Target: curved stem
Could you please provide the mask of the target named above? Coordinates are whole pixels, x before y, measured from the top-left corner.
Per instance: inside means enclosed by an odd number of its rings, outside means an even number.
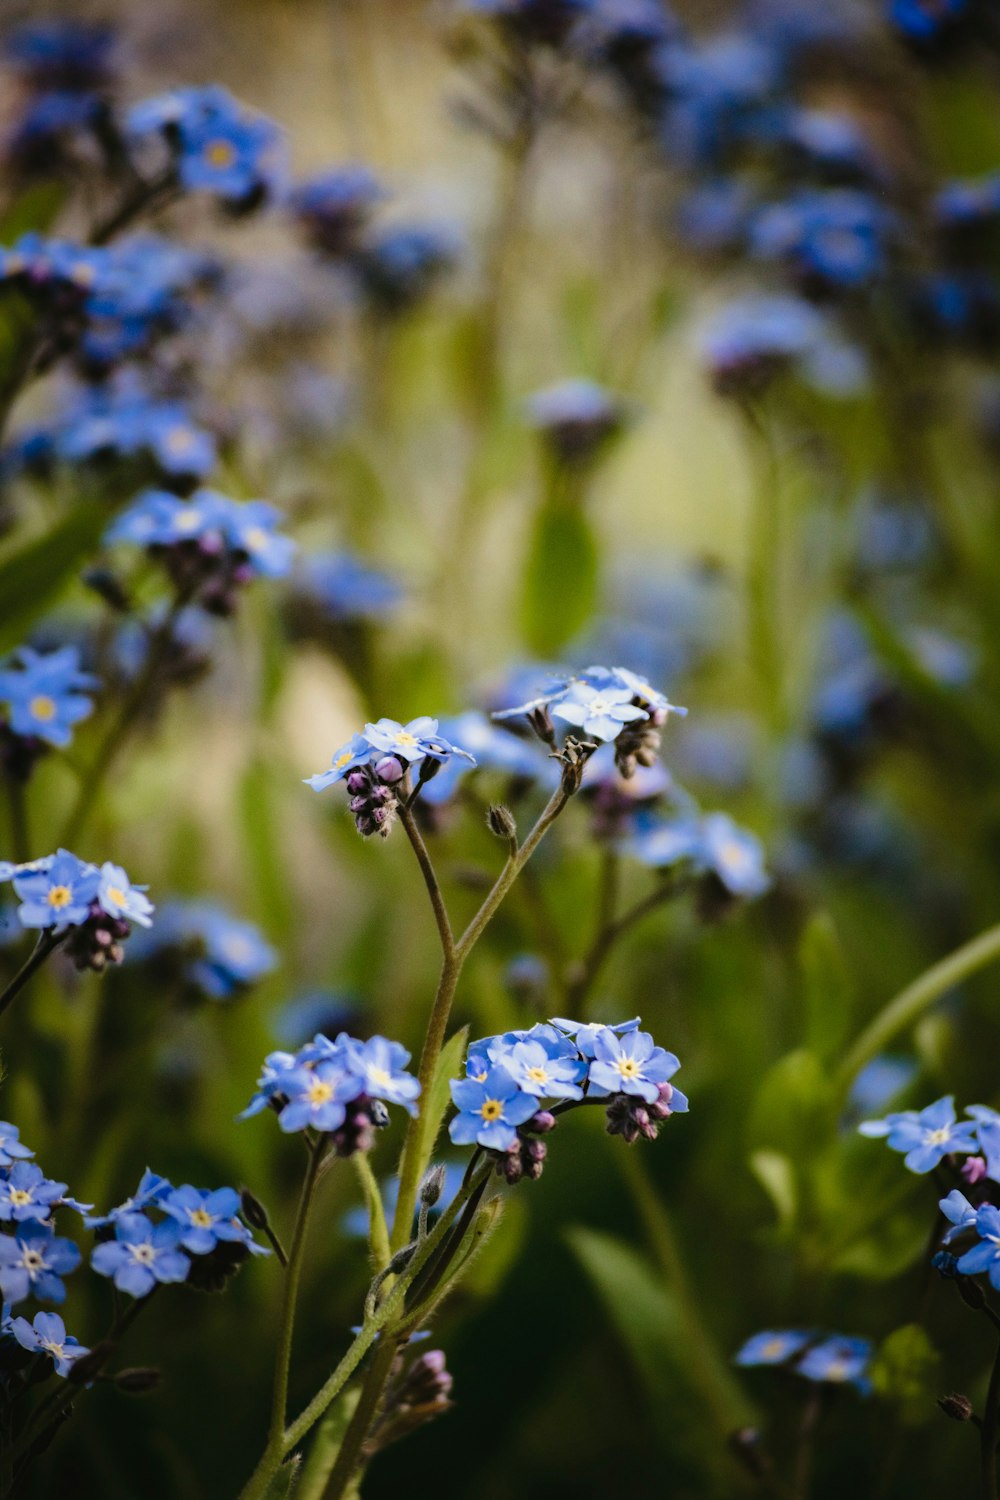
[[[399,817],[413,849],[426,885],[434,915],[443,952],[446,957],[452,953],[454,948],[454,939],[449,918],[440,887],[431,859],[411,808],[405,804],[400,804]]]
[[[66,934],[44,930],[39,936],[34,950],[0,996],[0,1016],[6,1011],[21,990],[63,940]]]
[[[386,1338],[382,1342],[373,1359],[362,1386],[359,1401],[343,1439],[322,1500],[339,1500],[350,1484],[360,1463],[365,1440],[377,1417],[398,1353],[398,1343],[393,1339]]]
[[[619,939],[651,912],[663,905],[677,893],[677,887],[671,884],[666,886],[661,885],[610,924],[599,928],[579,969],[566,985],[566,1003],[570,1014],[584,1004],[602,967]]]
[[[369,1218],[369,1243],[376,1271],[382,1271],[388,1264],[391,1257],[391,1251],[384,1209],[378,1184],[366,1153],[358,1150],[351,1159],[362,1189]]]
[[[1000,958],[1000,923],[990,928],[931,967],[895,996],[873,1020],[852,1047],[837,1074],[836,1087],[841,1094],[846,1093],[855,1077],[866,1064],[900,1034],[914,1024],[937,999],[981,968]]]
[[[11,850],[15,863],[25,863],[31,858],[29,825],[25,782],[11,774],[7,783],[11,838]]]

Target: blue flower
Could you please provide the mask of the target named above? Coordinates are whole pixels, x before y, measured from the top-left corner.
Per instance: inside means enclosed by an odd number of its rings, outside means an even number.
[[[598,1036],[604,1032],[609,1032],[617,1036],[637,1032],[640,1024],[640,1018],[636,1017],[620,1023],[583,1023],[564,1018],[552,1018],[550,1025],[571,1037],[576,1048],[584,1058],[593,1059],[596,1055],[595,1049]]]
[[[533,394],[527,402],[528,416],[533,426],[542,434],[557,457],[568,463],[581,462],[591,457],[621,428],[624,418],[624,404],[613,394],[594,382],[578,379],[564,381]]]
[[[509,1151],[517,1145],[517,1126],[523,1124],[537,1112],[538,1102],[534,1095],[523,1093],[507,1068],[502,1065],[492,1066],[482,1081],[469,1078],[450,1081],[451,1096],[459,1112],[452,1120],[449,1127],[450,1138],[457,1145],[475,1144],[495,1151]]]
[[[370,747],[384,755],[394,755],[412,764],[428,756],[442,762],[455,754],[475,765],[474,758],[467,752],[452,745],[439,734],[437,719],[421,716],[404,725],[387,718],[365,725],[364,736]]]
[[[237,1218],[240,1206],[240,1197],[234,1189],[225,1187],[213,1191],[201,1190],[186,1184],[169,1192],[160,1202],[161,1209],[181,1226],[180,1245],[193,1254],[208,1254],[219,1242],[248,1241],[247,1229]]]
[[[367,565],[349,552],[331,552],[313,553],[304,559],[294,581],[297,591],[319,606],[334,619],[347,621],[371,619],[380,620],[399,603],[402,592],[398,583],[387,574]]]
[[[742,1366],[781,1365],[799,1353],[814,1337],[812,1333],[800,1330],[786,1330],[776,1331],[766,1330],[751,1336],[734,1356],[734,1362]]]
[[[363,1080],[346,1065],[341,1055],[306,1066],[298,1066],[282,1076],[280,1093],[288,1099],[279,1116],[279,1126],[286,1134],[311,1128],[326,1133],[338,1130],[345,1122],[347,1115],[346,1104],[356,1099],[363,1091]]]
[[[56,1237],[50,1225],[30,1219],[18,1227],[14,1236],[0,1235],[0,1290],[4,1300],[17,1304],[32,1294],[38,1299],[58,1303],[64,1302],[66,1293],[62,1278],[77,1268],[81,1260],[81,1253],[76,1244],[69,1239]]]
[[[290,569],[296,543],[277,532],[276,527],[283,517],[278,509],[264,501],[253,500],[240,503],[227,501],[226,538],[235,551],[245,554],[256,573],[261,576],[273,578],[284,576]]]
[[[649,718],[648,712],[634,704],[632,692],[628,688],[612,685],[600,688],[592,686],[583,680],[572,684],[564,696],[552,705],[552,713],[573,726],[581,729],[587,737],[600,741],[614,741],[625,724]]]
[[[35,1153],[19,1140],[19,1128],[5,1121],[0,1121],[0,1168],[10,1168],[19,1160],[32,1157]]]
[[[957,1266],[958,1272],[965,1275],[975,1275],[987,1271],[990,1283],[995,1289],[1000,1290],[1000,1211],[994,1205],[984,1204],[977,1210],[973,1227],[979,1238],[979,1242],[959,1258]]]
[[[870,1341],[858,1337],[834,1336],[807,1349],[795,1366],[797,1373],[807,1379],[820,1383],[851,1384],[866,1394],[871,1388],[867,1375],[873,1352]]]
[[[84,1225],[88,1228],[97,1228],[116,1223],[119,1218],[134,1213],[151,1205],[159,1205],[166,1196],[173,1190],[170,1181],[147,1168],[144,1172],[135,1193],[105,1215],[84,1216]]]
[[[526,1093],[541,1098],[557,1098],[578,1099],[583,1097],[583,1090],[579,1082],[587,1076],[587,1063],[575,1056],[557,1056],[539,1040],[525,1039],[516,1042],[505,1054],[503,1062],[521,1089]]]
[[[212,998],[225,999],[272,971],[278,963],[277,954],[252,924],[235,919],[220,909],[205,905],[196,907],[192,913],[193,920],[189,930],[204,943],[204,957],[193,964],[190,972],[192,980]]]
[[[348,1066],[361,1079],[364,1093],[368,1096],[404,1106],[412,1116],[418,1113],[415,1101],[422,1090],[419,1081],[405,1070],[411,1054],[399,1044],[376,1034],[362,1044],[348,1037],[338,1038],[344,1042]]]
[[[101,873],[95,866],[85,863],[68,851],[60,849],[45,868],[18,874],[13,881],[14,889],[22,903],[18,910],[18,916],[23,926],[30,928],[60,928],[85,922],[100,885]]]
[[[22,1222],[30,1219],[45,1220],[49,1218],[53,1205],[62,1200],[67,1184],[48,1180],[34,1163],[22,1161],[12,1166],[5,1177],[0,1177],[0,1220]]]
[[[281,516],[275,508],[263,501],[237,502],[211,489],[203,488],[194,492],[189,501],[183,501],[168,492],[148,491],[116,521],[107,534],[108,543],[130,542],[149,547],[169,547],[195,542],[211,553],[224,549],[247,561],[254,574],[267,577],[281,577],[290,569],[294,543],[274,530]]]
[[[163,134],[170,144],[181,183],[190,190],[211,192],[225,203],[244,208],[264,194],[273,193],[278,185],[281,135],[274,123],[243,108],[224,88],[213,86],[180,88],[138,103],[129,113],[126,124],[133,139],[140,140],[154,134]]]
[[[179,1283],[187,1279],[191,1266],[188,1256],[179,1248],[182,1227],[171,1219],[154,1225],[143,1213],[124,1214],[115,1222],[115,1240],[100,1243],[93,1250],[90,1263],[93,1270],[102,1276],[111,1277],[116,1288],[136,1298],[146,1297],[158,1283]]]
[[[91,1352],[75,1338],[67,1334],[63,1320],[59,1315],[42,1311],[36,1314],[32,1322],[23,1317],[12,1318],[9,1325],[9,1331],[21,1346],[30,1352],[43,1354],[52,1358],[57,1375],[67,1377],[74,1361]]]
[[[391,227],[368,239],[353,261],[353,266],[370,301],[384,312],[395,314],[403,312],[428,293],[439,276],[453,265],[458,257],[460,245],[453,231],[445,227],[400,225]]]
[[[298,1067],[298,1060],[295,1054],[284,1051],[275,1051],[267,1056],[257,1081],[257,1089],[247,1106],[236,1118],[241,1119],[251,1118],[268,1107],[274,1098],[285,1093],[285,1079],[292,1074],[293,1085],[298,1082],[296,1071]]]
[[[74,647],[68,646],[50,653],[39,653],[26,646],[18,650],[19,667],[0,671],[0,702],[6,707],[10,729],[17,735],[36,737],[60,749],[68,746],[72,738],[72,727],[91,713],[93,704],[82,692],[97,686],[97,679],[81,671],[79,651]]]
[[[939,1208],[942,1214],[953,1226],[943,1237],[943,1243],[948,1243],[957,1236],[976,1226],[978,1211],[959,1190],[954,1189],[944,1198],[939,1201]]]
[[[153,906],[144,893],[148,886],[133,886],[123,868],[106,861],[100,868],[100,882],[97,893],[97,900],[104,911],[110,916],[149,928],[152,924]]]
[[[890,1149],[906,1153],[903,1164],[918,1175],[928,1173],[949,1153],[975,1153],[978,1148],[974,1124],[967,1121],[956,1122],[953,1096],[945,1096],[920,1112],[910,1111],[891,1113],[881,1120],[863,1122],[858,1128],[860,1133],[870,1138],[886,1137]]]
[[[701,821],[694,816],[686,815],[668,820],[647,812],[640,812],[633,818],[631,834],[619,844],[621,852],[654,869],[669,868],[684,861],[695,861],[702,852]]]
[[[456,748],[475,758],[474,764],[485,771],[494,771],[554,788],[558,780],[558,769],[536,740],[526,740],[494,725],[484,714],[469,711],[450,719],[443,720],[440,725],[441,734]],[[460,781],[473,767],[457,756],[444,763],[443,769],[423,788],[422,797],[431,804],[441,804],[453,796]]]
[[[835,397],[853,394],[865,383],[865,370],[860,354],[838,336],[824,314],[802,298],[788,294],[759,294],[733,300],[711,319],[702,332],[698,346],[716,390],[723,395],[764,388],[777,374],[793,369],[816,388]]]
[[[804,191],[781,203],[762,209],[751,230],[751,248],[761,258],[782,259],[791,264],[807,282],[831,289],[854,289],[868,284],[884,271],[886,264],[886,240],[893,218],[870,194],[854,189],[834,189],[823,191]]]
[[[374,756],[373,748],[365,736],[355,733],[350,741],[340,747],[334,754],[330,769],[305,779],[305,783],[317,791],[321,791],[345,777],[354,769],[369,762]]]
[[[752,834],[741,828],[724,813],[716,812],[703,817],[700,827],[699,863],[719,880],[732,895],[748,899],[761,895],[770,887],[770,880],[764,867],[764,852],[760,841]]]
[[[618,1036],[605,1026],[594,1037],[594,1060],[589,1064],[590,1093],[626,1094],[640,1097],[648,1104],[656,1103],[660,1096],[660,1086],[670,1080],[681,1064],[675,1055],[655,1045],[650,1034],[633,1030]],[[673,1088],[669,1104],[673,1112],[685,1112],[688,1107],[687,1097]]]

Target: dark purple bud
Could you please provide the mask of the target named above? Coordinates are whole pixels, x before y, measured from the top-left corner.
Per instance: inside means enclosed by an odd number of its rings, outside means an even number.
[[[546,1134],[555,1129],[558,1123],[557,1117],[549,1111],[541,1110],[531,1117],[529,1121],[522,1128],[525,1132],[538,1135]]]
[[[524,1168],[522,1163],[520,1146],[515,1146],[503,1157],[498,1165],[498,1169],[510,1185],[514,1185],[519,1182],[524,1174]]]
[[[944,1414],[956,1422],[967,1422],[973,1417],[973,1405],[966,1395],[959,1393],[951,1393],[939,1398],[937,1403]]]
[[[402,779],[405,773],[405,768],[399,758],[393,755],[388,755],[382,757],[376,764],[374,768],[375,774],[379,781],[387,785],[393,785]]]
[[[349,808],[352,813],[362,813],[368,810],[369,804],[369,799],[366,786],[364,795],[357,795],[351,798],[349,804]]]
[[[668,715],[666,709],[660,708],[655,708],[650,711],[650,715],[647,723],[654,728],[659,728],[666,724]]]

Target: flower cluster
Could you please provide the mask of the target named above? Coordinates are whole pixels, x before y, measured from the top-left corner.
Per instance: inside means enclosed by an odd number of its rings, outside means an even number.
[[[144,546],[150,555],[162,561],[178,593],[211,613],[227,615],[234,611],[236,592],[257,577],[281,577],[289,570],[295,544],[276,530],[281,513],[264,501],[237,502],[211,489],[199,489],[186,501],[166,491],[146,491],[114,524],[106,536],[109,544],[124,542]]]
[[[255,1094],[240,1118],[247,1118],[269,1108],[277,1112],[280,1129],[289,1133],[310,1130],[329,1137],[333,1148],[341,1157],[371,1149],[374,1130],[389,1123],[385,1104],[397,1104],[415,1116],[421,1084],[406,1069],[411,1056],[401,1045],[376,1034],[363,1043],[342,1032],[334,1041],[320,1033],[295,1053],[275,1052],[266,1057]]]
[[[79,650],[71,646],[48,652],[39,652],[22,645],[15,654],[15,664],[0,671],[0,704],[5,714],[0,737],[0,756],[6,771],[17,779],[27,779],[38,757],[48,747],[64,748],[70,744],[74,726],[90,714],[93,701],[86,694],[98,685],[96,678],[81,670]]]
[[[676,1112],[687,1112],[688,1100],[669,1081],[680,1066],[676,1056],[655,1045],[650,1035],[639,1030],[639,1018],[614,1025],[588,1024],[557,1018],[526,1030],[512,1031],[471,1044],[464,1079],[451,1081],[451,1095],[457,1110],[448,1130],[455,1145],[476,1145],[497,1155],[497,1169],[511,1182],[540,1176],[546,1154],[546,1144],[537,1138],[555,1128],[557,1114],[585,1101],[606,1100],[607,1130],[631,1143],[641,1136],[654,1140],[663,1121]]]
[[[57,853],[22,865],[0,862],[0,881],[10,881],[21,903],[16,912],[23,928],[50,932],[59,937],[77,967],[101,972],[110,963],[120,963],[123,957],[122,945],[134,925],[150,927],[154,908],[145,894],[146,887],[133,885],[123,868],[106,861],[100,868],[61,848]]]
[[[240,1218],[240,1197],[234,1188],[200,1189],[188,1184],[178,1187],[147,1169],[134,1195],[104,1215],[87,1217],[84,1224],[96,1230],[98,1241],[89,1259],[93,1271],[112,1280],[117,1289],[137,1299],[149,1295],[158,1284],[184,1282],[203,1290],[218,1290],[250,1254],[270,1254],[267,1248],[256,1243],[249,1228]]]
[[[0,1235],[0,1292],[5,1303],[16,1304],[31,1296],[58,1304],[66,1298],[63,1277],[75,1270],[83,1257],[74,1241],[56,1234],[52,1215],[63,1206],[84,1214],[89,1208],[66,1196],[66,1184],[49,1180],[31,1159],[34,1154],[20,1139],[17,1126],[0,1121],[0,1221],[9,1227]],[[4,1331],[17,1336],[17,1330],[6,1327]]]
[[[940,1211],[953,1227],[944,1236],[943,1244],[968,1234],[975,1234],[977,1242],[958,1257],[947,1254],[947,1271],[960,1275],[975,1275],[986,1273],[991,1285],[1000,1291],[1000,1208],[986,1201],[975,1206],[960,1190],[955,1189],[939,1202]],[[941,1257],[935,1257],[939,1269],[946,1269]]]
[[[928,1174],[947,1156],[983,1153],[979,1168],[972,1168],[971,1162],[963,1171],[971,1170],[973,1181],[981,1174],[1000,1182],[1000,1115],[984,1106],[970,1106],[966,1112],[972,1119],[957,1120],[953,1096],[948,1095],[919,1111],[892,1112],[882,1119],[862,1122],[858,1127],[860,1133],[871,1138],[884,1138],[891,1149],[904,1154],[904,1165],[916,1174]]]
[[[306,783],[318,792],[343,779],[350,795],[350,806],[359,832],[366,838],[377,833],[383,838],[389,835],[399,802],[416,795],[446,762],[457,756],[472,765],[476,762],[471,754],[448,741],[440,732],[437,719],[421,716],[404,725],[387,717],[365,725],[364,733],[357,733],[335,753],[330,769],[307,779]],[[416,785],[412,781],[411,768],[416,768]]]
[[[763,1331],[749,1338],[734,1357],[735,1363],[747,1367],[766,1365],[782,1367],[812,1382],[837,1385],[852,1385],[865,1395],[872,1389],[868,1374],[874,1353],[871,1343],[863,1338],[840,1335],[819,1335],[814,1332],[798,1330]]]
[[[600,743],[614,743],[616,763],[625,778],[634,774],[637,767],[653,765],[660,745],[660,731],[671,713],[683,716],[688,711],[675,705],[638,675],[622,667],[591,666],[578,674],[555,681],[549,690],[525,703],[496,712],[493,717],[500,721],[526,716],[538,737],[553,747],[556,743],[554,717],[579,732],[572,740],[590,753]]]
[[[155,931],[141,936],[133,945],[134,956],[139,962],[154,963],[161,978],[175,974],[184,988],[218,1001],[231,999],[274,970],[278,963],[278,955],[253,924],[236,918],[218,905],[204,901],[171,901],[159,910]]]

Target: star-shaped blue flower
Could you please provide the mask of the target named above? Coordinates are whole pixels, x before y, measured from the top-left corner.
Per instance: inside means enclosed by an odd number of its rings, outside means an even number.
[[[66,1294],[62,1278],[80,1265],[81,1253],[76,1244],[69,1239],[56,1237],[50,1225],[30,1219],[18,1227],[14,1236],[0,1235],[0,1291],[6,1301],[17,1303],[32,1295],[41,1300],[62,1304]]]
[[[968,1121],[956,1121],[953,1096],[946,1096],[919,1112],[909,1111],[891,1113],[881,1120],[863,1122],[858,1128],[860,1133],[871,1138],[885,1137],[890,1148],[905,1154],[904,1165],[915,1174],[929,1173],[947,1155],[953,1153],[969,1154],[978,1151],[975,1123]]]
[[[90,1351],[75,1338],[67,1334],[63,1320],[58,1314],[41,1311],[30,1323],[24,1316],[11,1319],[8,1330],[22,1347],[31,1352],[44,1354],[52,1359],[57,1374],[65,1378],[69,1373],[74,1362]]]
[[[459,1111],[449,1125],[449,1135],[456,1145],[476,1144],[496,1151],[508,1151],[517,1144],[517,1126],[525,1123],[538,1110],[538,1101],[534,1096],[523,1092],[507,1068],[502,1065],[492,1066],[482,1081],[469,1078],[452,1081],[450,1085],[452,1098]]]
[[[180,1246],[181,1226],[171,1218],[155,1225],[142,1213],[131,1213],[119,1217],[115,1226],[115,1240],[98,1243],[91,1255],[91,1268],[102,1276],[112,1277],[115,1287],[135,1298],[146,1297],[158,1283],[177,1283],[187,1280],[191,1262]]]
[[[60,849],[45,868],[18,874],[13,881],[14,889],[22,903],[18,910],[19,919],[24,927],[37,929],[60,928],[81,923],[87,919],[91,905],[97,896],[101,880],[100,871],[94,866],[84,862],[68,851]]]
[[[17,735],[38,738],[57,748],[64,748],[71,743],[73,726],[92,713],[92,700],[83,693],[97,686],[97,679],[80,670],[80,656],[76,647],[68,646],[49,653],[39,653],[28,647],[21,647],[17,654],[18,666],[0,671],[0,703],[6,708],[9,727]]]
[[[589,1066],[590,1093],[627,1094],[641,1097],[648,1105],[657,1102],[660,1092],[660,1085],[669,1081],[680,1066],[677,1056],[654,1044],[651,1034],[638,1031],[630,1031],[618,1036],[608,1028],[603,1028],[594,1039],[594,1059]],[[688,1108],[688,1099],[674,1088],[669,1102],[672,1112],[685,1112]]]

